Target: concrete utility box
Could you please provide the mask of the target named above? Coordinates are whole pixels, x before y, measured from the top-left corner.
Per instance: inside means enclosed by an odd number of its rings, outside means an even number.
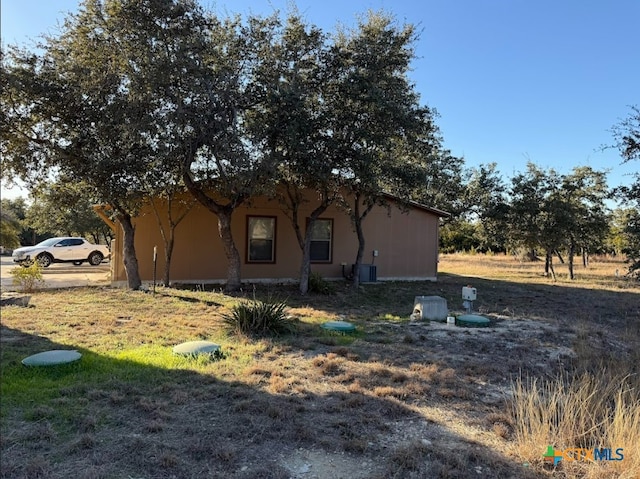
[[[414,299],[414,305],[413,309],[414,313],[419,313],[420,319],[424,320],[445,322],[448,315],[447,300],[438,296],[416,296]]]

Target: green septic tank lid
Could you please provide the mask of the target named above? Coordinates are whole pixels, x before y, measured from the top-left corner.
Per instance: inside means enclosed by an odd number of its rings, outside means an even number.
[[[176,345],[173,349],[174,354],[188,355],[207,354],[212,354],[216,352],[220,349],[220,346],[212,342],[208,341],[190,341],[192,342],[187,342]]]
[[[484,327],[488,327],[490,323],[489,319],[479,315],[470,314],[462,315],[456,318],[456,326],[477,328]]]
[[[32,355],[22,360],[22,364],[26,366],[50,366],[68,363],[81,359],[82,354],[75,350],[51,350]]]
[[[343,321],[329,321],[331,322],[326,322],[321,325],[322,328],[328,330],[332,331],[345,332],[352,332],[356,329],[354,325],[350,323]]]

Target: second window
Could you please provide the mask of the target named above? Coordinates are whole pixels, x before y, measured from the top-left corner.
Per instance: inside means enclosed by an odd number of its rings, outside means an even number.
[[[317,219],[314,223],[311,233],[311,262],[332,262],[332,239],[333,219]]]

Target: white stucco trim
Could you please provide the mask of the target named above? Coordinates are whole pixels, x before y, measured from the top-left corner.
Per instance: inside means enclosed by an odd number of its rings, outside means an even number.
[[[242,280],[242,284],[295,284],[300,281],[296,278],[247,278]],[[437,277],[378,277],[377,282],[394,281],[418,282],[422,281],[437,282]],[[200,284],[205,285],[222,285],[226,284],[226,280],[218,279],[208,280],[171,280],[172,285],[181,284],[196,285]],[[112,281],[110,286],[115,287],[123,288],[127,287],[127,281]],[[153,288],[153,281],[143,281],[142,284],[145,288]],[[345,279],[340,277],[322,278],[328,281],[341,281]],[[362,282],[360,284],[376,284],[376,282]],[[160,285],[160,280],[156,284]]]

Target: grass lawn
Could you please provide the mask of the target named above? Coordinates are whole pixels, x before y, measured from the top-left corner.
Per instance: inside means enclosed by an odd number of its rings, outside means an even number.
[[[438,282],[384,282],[363,285],[357,292],[337,283],[335,294],[299,296],[291,286],[257,286],[236,297],[215,292],[158,288],[156,295],[104,287],[34,292],[29,307],[6,306],[1,310],[1,410],[0,477],[5,478],[415,478],[526,478],[545,477],[638,478],[640,473],[640,286],[614,274],[625,265],[604,258],[576,268],[577,280],[569,281],[562,265],[556,265],[557,282],[542,276],[543,263],[523,263],[509,256],[442,255]],[[296,333],[267,339],[230,335],[221,316],[240,299],[257,297],[286,299]],[[461,288],[469,284],[478,289],[474,310],[492,320],[489,328],[475,329],[409,320],[415,295],[444,296],[452,313],[462,314]],[[558,448],[623,448],[623,461],[564,461],[552,468],[542,458],[549,445]],[[79,362],[53,367],[27,368],[20,361],[31,354],[52,349],[76,349],[84,355]],[[221,344],[222,359],[188,358],[171,353],[177,343],[205,339]],[[348,320],[357,326],[356,334],[342,335],[321,329],[322,322]]]

